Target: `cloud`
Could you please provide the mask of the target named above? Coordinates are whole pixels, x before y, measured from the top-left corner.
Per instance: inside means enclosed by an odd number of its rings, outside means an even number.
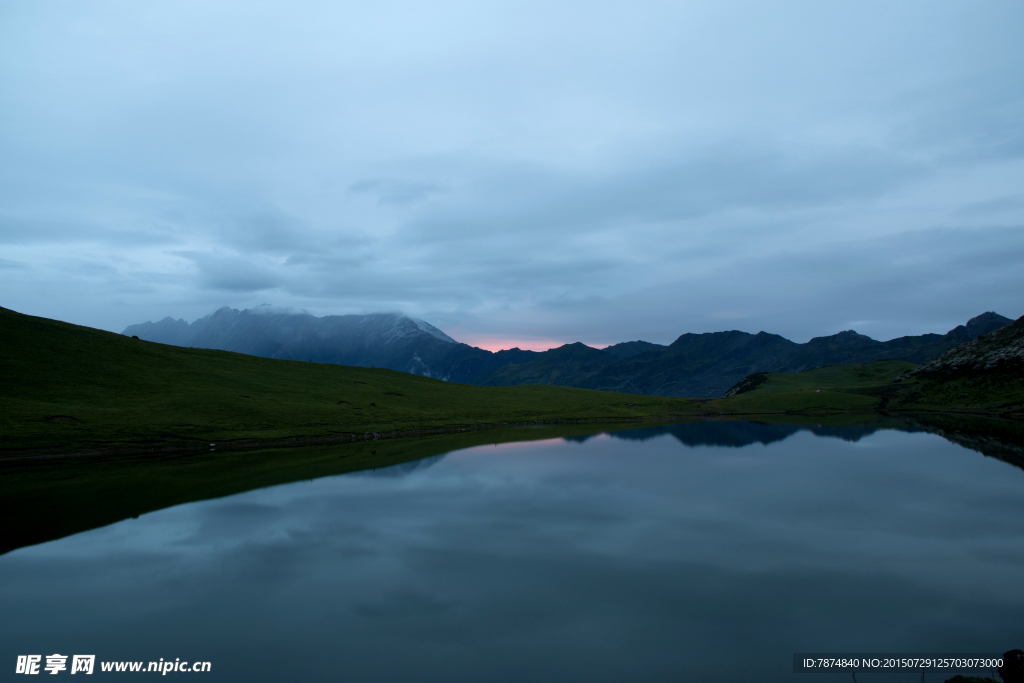
[[[278,287],[282,282],[281,278],[272,267],[255,264],[249,260],[231,256],[221,257],[198,254],[189,255],[198,267],[200,287],[215,290],[233,293],[243,293],[260,292]]]
[[[487,339],[567,339],[602,344],[640,337],[664,343],[682,333],[735,324],[807,338],[862,320],[878,336],[935,331],[990,307],[1013,317],[1024,312],[1012,296],[1021,283],[1012,266],[1024,241],[1024,126],[1024,49],[1015,29],[1023,19],[1019,3],[929,7],[926,30],[919,6],[869,2],[847,7],[741,1],[702,6],[650,1],[642,7],[533,3],[511,6],[445,2],[425,8],[400,0],[380,6],[300,1],[284,13],[234,2],[158,7],[105,0],[49,13],[32,6],[0,10],[0,112],[0,258],[25,268],[0,267],[0,286],[16,309],[119,330],[139,320],[200,316],[224,304],[251,307],[267,301],[320,314],[400,309],[468,337]]]
[[[386,205],[407,206],[426,201],[433,195],[444,190],[441,185],[431,182],[413,182],[390,179],[363,180],[352,184],[349,189],[354,193],[361,194],[372,194],[377,196],[379,203]]]

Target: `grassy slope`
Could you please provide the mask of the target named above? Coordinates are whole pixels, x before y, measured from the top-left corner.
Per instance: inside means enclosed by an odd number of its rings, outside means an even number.
[[[715,403],[725,412],[822,411],[871,411],[879,405],[880,397],[853,392],[859,390],[887,384],[900,374],[917,366],[911,363],[900,361],[877,361],[872,363],[835,365],[797,373],[764,373],[765,381],[752,390]]]
[[[888,409],[907,410],[941,410],[949,412],[985,413],[993,415],[1020,419],[1024,417],[1024,376],[1007,373],[992,373],[987,375],[949,378],[938,381],[931,378],[915,378],[902,384],[869,390],[874,395],[890,398]]]
[[[483,424],[582,419],[666,418],[691,412],[696,403],[681,399],[627,395],[550,386],[482,387],[455,384],[388,370],[274,360],[221,351],[180,348],[132,339],[116,334],[0,309],[0,453],[29,449],[75,450],[94,446],[127,447],[240,440],[263,441],[301,437],[445,428]]]
[[[736,414],[779,411],[792,412],[867,411],[879,409],[890,411],[967,413],[1019,419],[1024,417],[1024,378],[1012,373],[992,373],[980,376],[955,378],[941,381],[925,378],[913,378],[898,384],[891,382],[896,377],[916,365],[901,361],[877,361],[872,363],[835,365],[798,373],[763,373],[764,381],[751,390],[731,398],[713,402],[719,412]]]

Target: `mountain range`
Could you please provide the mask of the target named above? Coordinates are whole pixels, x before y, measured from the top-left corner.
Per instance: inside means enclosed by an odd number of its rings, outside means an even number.
[[[1008,325],[1012,320],[992,312],[984,313],[944,334],[909,336],[880,342],[850,330],[798,344],[775,334],[734,331],[682,335],[668,346],[642,341],[623,342],[600,350],[577,342],[543,352],[514,349],[492,352],[458,342],[428,323],[399,313],[318,317],[264,306],[239,311],[226,307],[191,323],[171,318],[129,326],[122,334],[150,341],[181,346],[218,349],[274,358],[392,369],[463,384],[490,385],[548,384],[652,395],[705,398],[718,397],[749,374],[760,372],[794,372],[840,363],[868,362],[885,359],[925,363],[963,343]]]

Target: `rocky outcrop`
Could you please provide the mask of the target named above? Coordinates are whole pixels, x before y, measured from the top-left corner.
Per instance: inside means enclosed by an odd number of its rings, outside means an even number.
[[[767,381],[767,373],[762,372],[749,375],[725,392],[723,398],[728,398],[752,391]]]
[[[995,373],[1024,373],[1024,316],[1011,324],[953,348],[927,363],[898,377],[897,382],[916,376],[922,377],[961,376]]]

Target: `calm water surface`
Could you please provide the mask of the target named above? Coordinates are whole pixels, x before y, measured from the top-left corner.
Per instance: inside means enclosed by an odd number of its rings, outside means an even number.
[[[849,681],[850,675],[792,674],[792,653],[808,651],[999,652],[1024,645],[1024,471],[926,433],[852,428],[815,429],[717,422],[472,448],[385,470],[317,479],[173,508],[0,556],[0,636],[3,677],[13,678],[15,654],[96,653],[98,660],[210,660],[211,674],[167,674],[204,680],[473,681]],[[860,675],[857,680],[919,680],[919,676]]]

